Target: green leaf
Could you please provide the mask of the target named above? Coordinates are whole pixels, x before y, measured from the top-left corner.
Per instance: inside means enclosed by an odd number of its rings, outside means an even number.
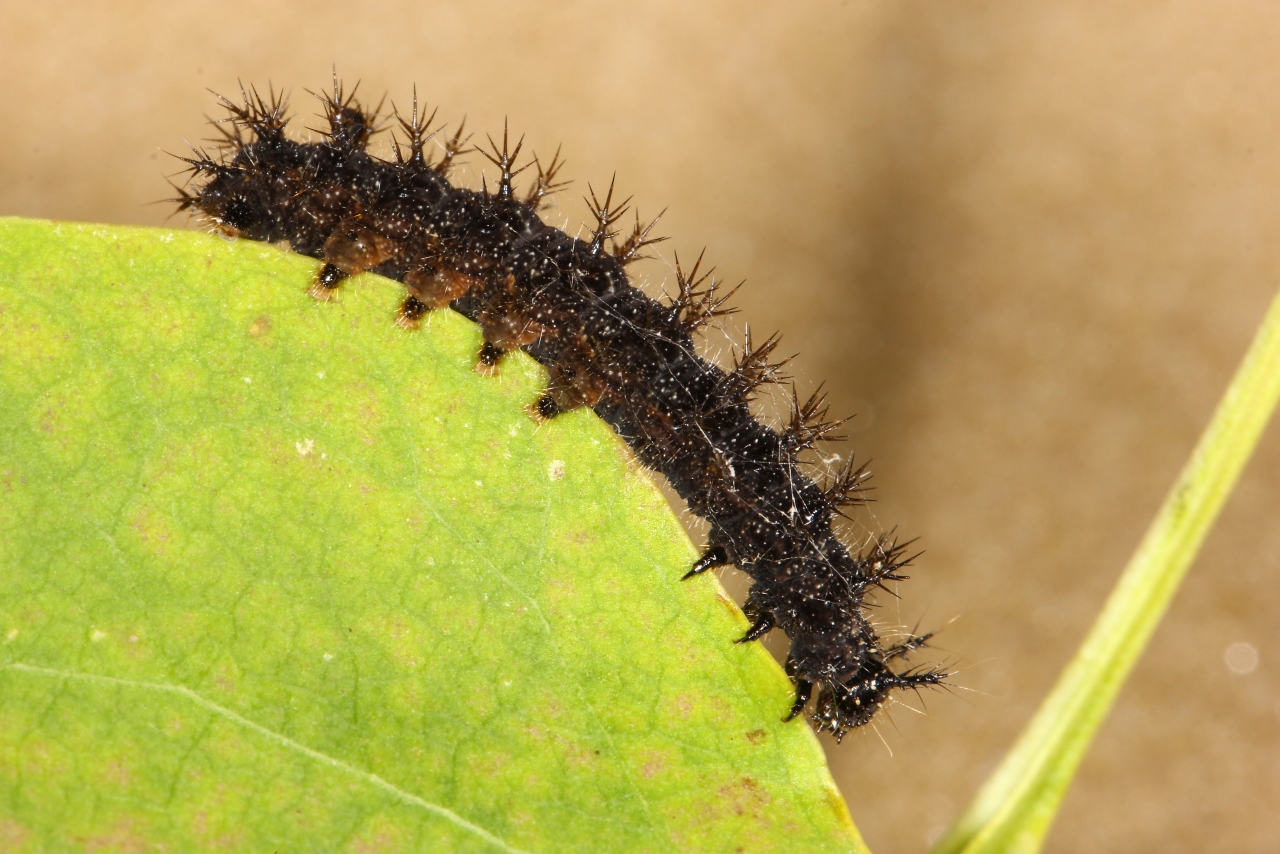
[[[602,421],[583,410],[539,426],[525,411],[546,380],[542,369],[518,353],[493,378],[471,370],[480,339],[476,326],[445,310],[414,334],[393,325],[401,287],[370,275],[351,280],[336,303],[320,304],[304,295],[317,263],[267,246],[184,232],[0,219],[0,838],[9,850],[419,850],[482,851],[863,850],[812,734],[804,722],[781,723],[792,696],[789,682],[759,644],[733,645],[747,623],[711,576],[677,582],[696,554],[661,495]]]
[[[1009,754],[984,785],[978,796],[934,850],[935,854],[1026,854],[1040,850],[1084,753],[1162,617],[1242,471],[1280,399],[1280,298],[1277,294],[1240,367],[1199,442],[1082,645]]]

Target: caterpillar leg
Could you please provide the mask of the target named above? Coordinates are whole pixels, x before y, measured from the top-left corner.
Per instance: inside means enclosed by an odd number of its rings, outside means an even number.
[[[813,687],[813,683],[805,680],[801,680],[796,683],[796,694],[795,701],[790,711],[783,721],[790,721],[802,713],[810,698]]]
[[[684,576],[680,580],[686,580],[715,567],[723,565],[729,562],[726,550],[721,546],[713,546],[707,550]]]
[[[530,414],[540,421],[550,420],[560,415],[576,410],[587,404],[572,388],[568,389],[550,387],[530,408]]]
[[[411,293],[403,301],[398,311],[396,324],[402,328],[408,330],[417,329],[422,318],[429,312],[430,308]]]
[[[333,298],[333,293],[338,287],[350,275],[331,263],[325,263],[318,273],[315,281],[308,292],[310,296],[321,301],[327,301]]]
[[[485,341],[478,352],[475,370],[481,373],[495,373],[505,351],[491,342]]]
[[[580,373],[568,365],[551,366],[549,383],[545,392],[530,409],[530,413],[536,420],[545,421],[585,406],[594,406],[599,400],[604,390],[598,381],[589,374]]]
[[[344,279],[373,268],[399,255],[399,248],[396,243],[359,222],[347,221],[338,227],[325,242],[322,252],[325,262],[309,292],[313,297],[323,300],[331,299],[334,291]]]
[[[554,396],[549,393],[544,393],[536,402],[533,408],[536,415],[539,420],[549,420],[563,413],[567,410],[562,409]]]
[[[490,342],[485,342],[479,351],[478,358],[479,363],[488,367],[493,367],[497,365],[503,356],[505,351]]]
[[[736,643],[740,644],[752,642],[758,640],[766,635],[775,625],[775,620],[773,614],[765,612],[758,615],[753,624],[746,634],[740,639]]]

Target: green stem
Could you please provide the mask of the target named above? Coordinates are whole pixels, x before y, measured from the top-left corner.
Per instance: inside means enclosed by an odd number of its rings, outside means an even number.
[[[934,854],[1039,851],[1084,753],[1128,675],[1144,649],[1258,441],[1280,396],[1280,299],[1277,295],[1217,410],[1086,639],[1010,753],[984,785],[973,802],[934,849]]]

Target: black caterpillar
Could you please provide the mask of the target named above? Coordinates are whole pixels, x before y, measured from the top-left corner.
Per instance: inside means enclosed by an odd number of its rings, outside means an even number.
[[[227,233],[262,242],[287,241],[294,251],[324,260],[311,294],[326,299],[346,277],[369,270],[402,282],[409,289],[397,322],[410,329],[430,310],[449,306],[482,326],[481,364],[494,367],[505,351],[519,347],[549,369],[550,385],[535,407],[540,418],[588,405],[711,526],[706,551],[684,577],[733,563],[754,580],[744,609],[754,623],[740,642],[755,641],[777,626],[791,639],[786,668],[797,693],[787,721],[802,713],[816,688],[813,725],[837,737],[869,721],[893,691],[941,683],[947,674],[938,668],[893,669],[928,642],[931,633],[883,644],[863,611],[868,590],[905,578],[906,545],[885,534],[855,554],[833,533],[832,520],[846,507],[863,503],[867,472],[849,459],[823,489],[805,474],[799,456],[833,434],[843,422],[828,420],[820,391],[802,403],[792,390],[793,415],[781,433],[755,419],[748,404],[761,385],[781,382],[784,361],[772,362],[777,335],[755,347],[749,339],[728,373],[697,355],[692,334],[732,309],[700,259],[686,275],[677,262],[678,295],[667,305],[631,286],[624,268],[657,240],[640,220],[621,243],[614,228],[628,204],[614,205],[612,184],[603,201],[588,201],[597,224],[589,240],[576,239],[542,222],[536,211],[560,187],[558,154],[546,168],[536,159],[515,169],[521,145],[479,149],[500,171],[496,186],[475,191],[451,186],[446,175],[468,141],[461,126],[443,145],[439,161],[425,154],[433,117],[419,117],[416,95],[409,120],[392,110],[407,143],[393,140],[394,160],[377,159],[365,149],[380,120],[343,92],[335,77],[333,94],[321,96],[329,129],[317,143],[286,139],[286,101],[282,94],[243,92],[243,105],[222,98],[230,117],[217,121],[219,151],[185,158],[197,183],[193,190],[179,189],[178,208],[204,214]],[[531,188],[517,197],[512,179],[531,165],[537,170]]]

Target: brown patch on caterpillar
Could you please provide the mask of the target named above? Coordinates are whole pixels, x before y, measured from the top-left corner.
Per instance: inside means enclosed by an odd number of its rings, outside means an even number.
[[[412,296],[428,310],[444,308],[467,293],[479,283],[479,279],[444,266],[419,266],[411,269],[404,274],[403,282],[407,285]]]
[[[319,142],[296,142],[285,137],[285,104],[279,96],[245,93],[243,106],[226,101],[231,127],[219,126],[225,150],[213,156],[199,150],[187,160],[197,180],[194,191],[179,190],[178,207],[200,213],[217,227],[248,239],[288,244],[294,251],[324,260],[310,293],[330,300],[347,276],[369,270],[403,282],[407,291],[395,322],[415,329],[429,311],[448,306],[481,325],[484,337],[476,368],[492,373],[507,350],[522,349],[549,370],[547,391],[528,410],[539,421],[588,405],[616,431],[640,465],[659,472],[709,527],[706,549],[685,578],[731,562],[753,580],[743,610],[752,623],[739,642],[752,642],[777,626],[791,639],[785,670],[796,688],[789,719],[808,708],[815,728],[840,736],[870,720],[893,692],[939,684],[945,671],[905,663],[931,636],[927,633],[884,644],[868,616],[876,589],[901,581],[912,557],[890,533],[855,548],[843,542],[831,522],[865,500],[866,470],[849,459],[821,485],[809,476],[808,453],[835,436],[841,421],[828,419],[820,391],[805,400],[792,392],[790,421],[779,431],[756,419],[748,404],[762,387],[782,383],[785,360],[773,361],[776,335],[757,347],[749,337],[728,373],[699,355],[693,335],[732,312],[730,296],[700,256],[687,273],[676,259],[677,295],[669,302],[656,301],[631,285],[625,268],[658,240],[638,217],[625,240],[615,230],[630,201],[614,204],[614,182],[601,200],[589,186],[588,204],[595,223],[588,240],[579,240],[542,222],[536,212],[556,188],[560,158],[517,165],[522,141],[511,147],[508,133],[482,153],[499,169],[498,184],[477,191],[454,186],[445,178],[468,140],[459,126],[436,163],[424,151],[430,120],[420,122],[416,99],[410,120],[396,115],[408,147],[394,143],[395,160],[381,160],[365,150],[378,121],[335,83],[333,95],[322,97],[328,130]],[[538,168],[531,187],[521,198],[513,180],[531,165]]]
[[[400,248],[394,241],[359,223],[343,223],[324,243],[323,256],[326,261],[348,276],[355,275],[372,269],[400,255]]]
[[[588,403],[587,396],[569,380],[565,378],[562,367],[558,370],[553,366],[548,369],[551,376],[548,386],[535,402],[526,408],[532,418],[539,423],[548,421],[558,416],[592,404]]]
[[[319,272],[308,294],[319,300],[328,301],[332,299],[335,291],[346,278],[375,268],[399,255],[400,248],[395,241],[360,223],[347,221],[341,224],[324,242],[322,256],[326,262]]]
[[[477,318],[477,322],[481,327],[487,341],[500,351],[514,350],[532,344],[552,330],[517,310],[508,309],[507,311],[482,311]]]
[[[540,417],[545,420],[583,407],[594,407],[610,390],[606,381],[585,367],[586,359],[581,359],[577,366],[567,363],[553,365],[548,368],[550,376],[547,389],[536,405]]]

